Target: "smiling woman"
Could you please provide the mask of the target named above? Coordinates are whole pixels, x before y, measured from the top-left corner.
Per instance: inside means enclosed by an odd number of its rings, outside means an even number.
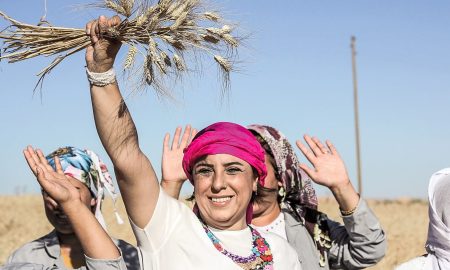
[[[98,134],[113,163],[121,193],[136,237],[142,260],[141,264],[144,269],[211,269],[217,267],[224,270],[240,269],[257,270],[282,269],[301,269],[296,253],[285,240],[273,234],[259,232],[250,226],[252,206],[250,202],[258,181],[263,183],[267,173],[264,161],[264,151],[253,135],[244,127],[231,123],[216,123],[200,131],[185,151],[183,162],[183,169],[194,186],[197,205],[194,212],[184,204],[172,198],[160,189],[158,180],[151,163],[140,148],[136,128],[116,82],[113,78],[106,84],[91,79],[91,96],[95,121]],[[87,48],[86,59],[88,72],[98,77],[109,76],[116,56],[120,48],[120,41],[103,38],[100,34],[106,29],[121,23],[118,17],[110,18],[102,17],[85,25],[87,34],[91,36],[92,45]]]

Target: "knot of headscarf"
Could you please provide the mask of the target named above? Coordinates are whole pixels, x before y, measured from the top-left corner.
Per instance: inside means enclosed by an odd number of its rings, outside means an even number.
[[[446,168],[435,173],[431,176],[428,189],[429,203],[429,224],[426,248],[429,254],[426,259],[432,260],[433,269],[450,269],[450,190],[450,168]]]
[[[106,229],[106,224],[101,211],[101,206],[106,190],[110,195],[114,204],[114,210],[117,221],[120,225],[124,222],[120,217],[115,206],[115,203],[117,199],[117,193],[116,193],[112,178],[106,166],[93,151],[87,150],[83,150],[69,146],[67,147],[59,148],[47,156],[46,159],[53,168],[56,169],[54,157],[58,155],[64,173],[82,182],[89,190],[91,194],[97,201],[95,212],[95,215],[100,224]]]
[[[228,122],[217,122],[199,131],[190,144],[184,151],[184,155],[182,165],[185,172],[191,183],[194,184],[194,181],[192,173],[193,167],[198,160],[208,155],[221,154],[228,154],[234,156],[243,160],[250,164],[256,171],[259,177],[258,182],[263,185],[267,174],[267,170],[265,164],[264,150],[250,131],[243,127],[237,124]],[[246,222],[250,225],[253,214],[253,205],[251,201],[247,207],[246,216]],[[198,212],[198,206],[194,204],[194,212]]]
[[[259,177],[260,184],[264,185],[264,181],[267,174],[265,163],[264,150],[255,138],[252,133],[245,128],[237,124],[228,122],[217,122],[199,131],[190,144],[184,151],[184,155],[182,165],[187,176],[191,183],[193,183],[193,178],[192,173],[193,167],[198,160],[207,155],[222,154],[228,154],[234,156],[243,160],[250,164],[256,171]]]

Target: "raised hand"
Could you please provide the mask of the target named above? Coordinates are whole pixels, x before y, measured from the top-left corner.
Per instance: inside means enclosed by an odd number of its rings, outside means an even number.
[[[321,141],[315,137],[311,137],[305,134],[304,138],[309,147],[306,147],[299,139],[296,143],[300,150],[313,166],[313,168],[308,167],[306,164],[300,164],[300,166],[311,178],[314,182],[332,189],[343,184],[346,184],[350,181],[343,161],[332,143],[327,140],[325,146]]]
[[[37,178],[38,182],[44,191],[55,201],[62,206],[71,202],[81,202],[79,190],[75,186],[71,184],[71,181],[77,181],[68,176],[65,175],[63,171],[58,157],[55,156],[56,171],[49,165],[41,150],[36,150],[29,146],[23,151],[26,160],[31,170]]]
[[[310,162],[314,168],[311,168],[305,164],[300,164],[300,166],[310,177],[315,183],[328,187],[331,190],[339,205],[341,210],[354,210],[359,202],[359,197],[350,181],[345,165],[339,154],[333,144],[327,140],[325,146],[321,141],[315,137],[312,138],[306,134],[304,138],[309,147],[306,147],[299,139],[296,143],[299,148],[304,155]]]
[[[171,147],[170,144],[170,134],[166,133],[163,144],[162,167],[162,176],[161,185],[167,193],[173,197],[178,198],[181,187],[185,180],[187,180],[187,177],[182,167],[183,151],[190,143],[197,132],[197,129],[192,129],[190,125],[186,125],[182,136],[181,136],[182,128],[178,126],[175,131]],[[180,135],[182,140],[180,142]]]
[[[92,44],[86,50],[86,61],[88,69],[92,72],[100,73],[105,72],[112,68],[117,54],[121,47],[121,43],[119,39],[104,38],[103,35],[109,31],[107,30],[117,26],[121,23],[120,17],[116,16],[111,18],[107,18],[101,15],[97,20],[93,20],[86,25],[86,34],[90,36]]]

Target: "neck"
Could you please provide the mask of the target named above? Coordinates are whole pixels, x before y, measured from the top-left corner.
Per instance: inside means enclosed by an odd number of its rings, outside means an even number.
[[[281,211],[280,207],[277,201],[273,202],[275,203],[270,204],[270,206],[264,211],[263,212],[253,216],[252,223],[254,225],[260,227],[268,225],[271,223],[280,215]]]
[[[75,249],[80,249],[81,251],[82,247],[81,244],[78,239],[74,233],[70,234],[64,234],[57,232],[58,239],[61,247]]]

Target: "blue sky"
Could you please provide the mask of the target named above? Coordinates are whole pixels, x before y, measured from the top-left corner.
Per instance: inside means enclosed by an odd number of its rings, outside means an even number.
[[[233,121],[244,125],[258,123],[271,125],[279,129],[293,142],[305,133],[332,140],[345,160],[352,181],[356,183],[355,146],[350,48],[350,36],[355,35],[357,39],[361,146],[364,192],[364,196],[372,198],[426,197],[428,180],[432,173],[449,165],[450,139],[450,31],[450,2],[445,1],[222,1],[215,3],[225,11],[225,17],[240,23],[241,28],[252,35],[240,52],[240,72],[231,75],[231,91],[225,103],[220,100],[220,87],[215,64],[207,62],[201,76],[192,75],[176,88],[178,102],[160,101],[150,89],[143,93],[128,97],[127,101],[139,131],[141,146],[159,172],[163,138],[166,131],[173,132],[176,126],[189,123],[199,129],[215,121]],[[110,165],[97,136],[93,121],[87,81],[85,77],[83,53],[78,53],[60,64],[46,79],[41,97],[31,91],[37,81],[36,74],[52,60],[41,58],[13,64],[0,61],[0,97],[3,101],[0,110],[1,177],[0,194],[13,194],[19,191],[38,192],[38,187],[23,158],[21,150],[29,144],[41,147],[46,154],[59,146],[71,145],[94,150]],[[88,1],[48,0],[47,18],[53,25],[82,28],[87,21],[100,15],[103,11],[93,10],[74,10],[72,6]],[[44,1],[17,0],[0,2],[0,9],[12,17],[28,23],[37,23],[44,11]],[[330,195],[326,189],[317,187],[319,195]],[[124,95],[128,96],[130,88],[122,87]],[[1,20],[0,29],[7,25]],[[183,192],[189,192],[189,183]]]

